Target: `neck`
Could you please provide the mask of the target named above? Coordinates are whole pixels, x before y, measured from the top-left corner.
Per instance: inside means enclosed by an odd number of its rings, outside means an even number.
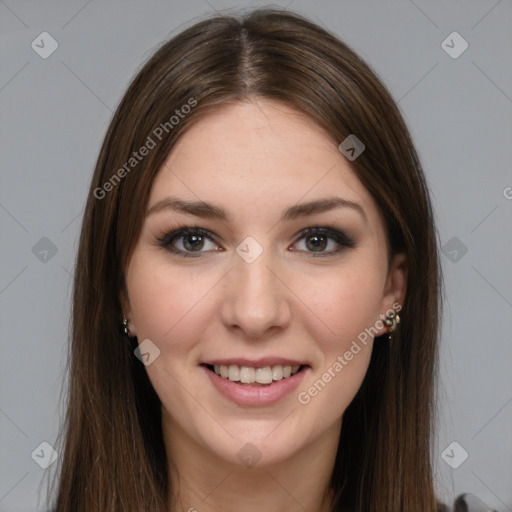
[[[170,490],[168,502],[168,512],[234,512],[242,509],[246,512],[259,512],[263,510],[270,512],[295,512],[300,509],[310,512],[330,512],[330,501],[332,497],[330,482],[338,444],[341,421],[337,422],[319,437],[285,460],[265,465],[257,463],[251,467],[226,461],[194,440],[178,425],[168,417],[164,415],[163,428],[167,456],[169,463]]]

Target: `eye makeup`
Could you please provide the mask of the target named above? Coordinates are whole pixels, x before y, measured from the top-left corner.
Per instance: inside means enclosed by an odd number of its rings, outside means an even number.
[[[182,257],[200,257],[206,253],[223,251],[215,235],[210,231],[198,226],[180,226],[163,234],[157,238],[158,245],[173,254]],[[331,226],[313,226],[301,230],[295,237],[294,246],[303,239],[311,242],[305,246],[314,250],[308,250],[292,249],[293,252],[304,253],[309,257],[328,257],[336,255],[348,249],[356,248],[356,241],[345,232]],[[214,249],[203,250],[207,240],[213,245]],[[323,250],[330,244],[336,247],[328,251]],[[181,244],[182,248],[176,246]]]

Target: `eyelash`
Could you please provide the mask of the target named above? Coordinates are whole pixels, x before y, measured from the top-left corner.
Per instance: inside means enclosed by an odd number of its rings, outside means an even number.
[[[356,247],[355,241],[345,233],[329,226],[321,227],[310,227],[303,230],[297,234],[296,243],[300,240],[309,236],[320,235],[326,236],[330,239],[334,240],[339,246],[337,249],[326,252],[319,252],[317,253],[308,251],[312,257],[328,257],[338,254],[347,249]],[[198,234],[208,238],[216,243],[215,238],[212,233],[195,225],[194,227],[184,227],[176,229],[163,235],[157,239],[159,245],[168,251],[179,256],[195,258],[200,256],[204,251],[197,251],[197,255],[192,252],[188,252],[177,249],[172,245],[176,240],[191,234]]]

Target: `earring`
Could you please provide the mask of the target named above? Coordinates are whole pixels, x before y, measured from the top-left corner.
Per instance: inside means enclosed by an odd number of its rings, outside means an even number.
[[[129,337],[130,337],[130,332],[128,326],[128,322],[126,318],[124,318],[123,321],[123,330],[125,334]]]
[[[400,324],[400,317],[398,314],[392,313],[386,318],[385,322],[388,328],[387,332],[388,332],[389,343],[392,339],[391,333],[395,331],[397,325]]]

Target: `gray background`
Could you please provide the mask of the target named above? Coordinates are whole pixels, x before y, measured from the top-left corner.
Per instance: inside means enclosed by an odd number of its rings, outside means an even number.
[[[306,15],[337,34],[363,56],[384,80],[402,109],[419,150],[432,191],[443,250],[447,303],[443,333],[439,431],[434,451],[440,496],[450,501],[460,492],[472,492],[499,511],[512,511],[512,352],[510,325],[512,318],[511,220],[512,206],[512,29],[512,0],[446,1],[320,1],[288,0],[279,4]],[[41,442],[54,443],[59,421],[59,396],[64,373],[73,263],[86,194],[99,148],[112,113],[133,74],[159,43],[215,10],[255,7],[268,4],[218,0],[168,1],[42,1],[0,0],[1,67],[0,84],[0,140],[2,168],[0,219],[3,242],[0,275],[1,332],[2,338],[0,414],[0,512],[42,510],[46,475],[57,468],[57,463],[44,470],[30,457],[35,449],[42,459],[49,455],[48,447],[38,448]],[[43,60],[30,45],[46,30],[60,45],[52,55]],[[470,44],[458,58],[452,58],[440,44],[455,30]],[[452,53],[461,49],[461,41],[448,39]],[[470,456],[453,470],[463,459],[463,448]],[[460,444],[445,450],[454,441]]]

